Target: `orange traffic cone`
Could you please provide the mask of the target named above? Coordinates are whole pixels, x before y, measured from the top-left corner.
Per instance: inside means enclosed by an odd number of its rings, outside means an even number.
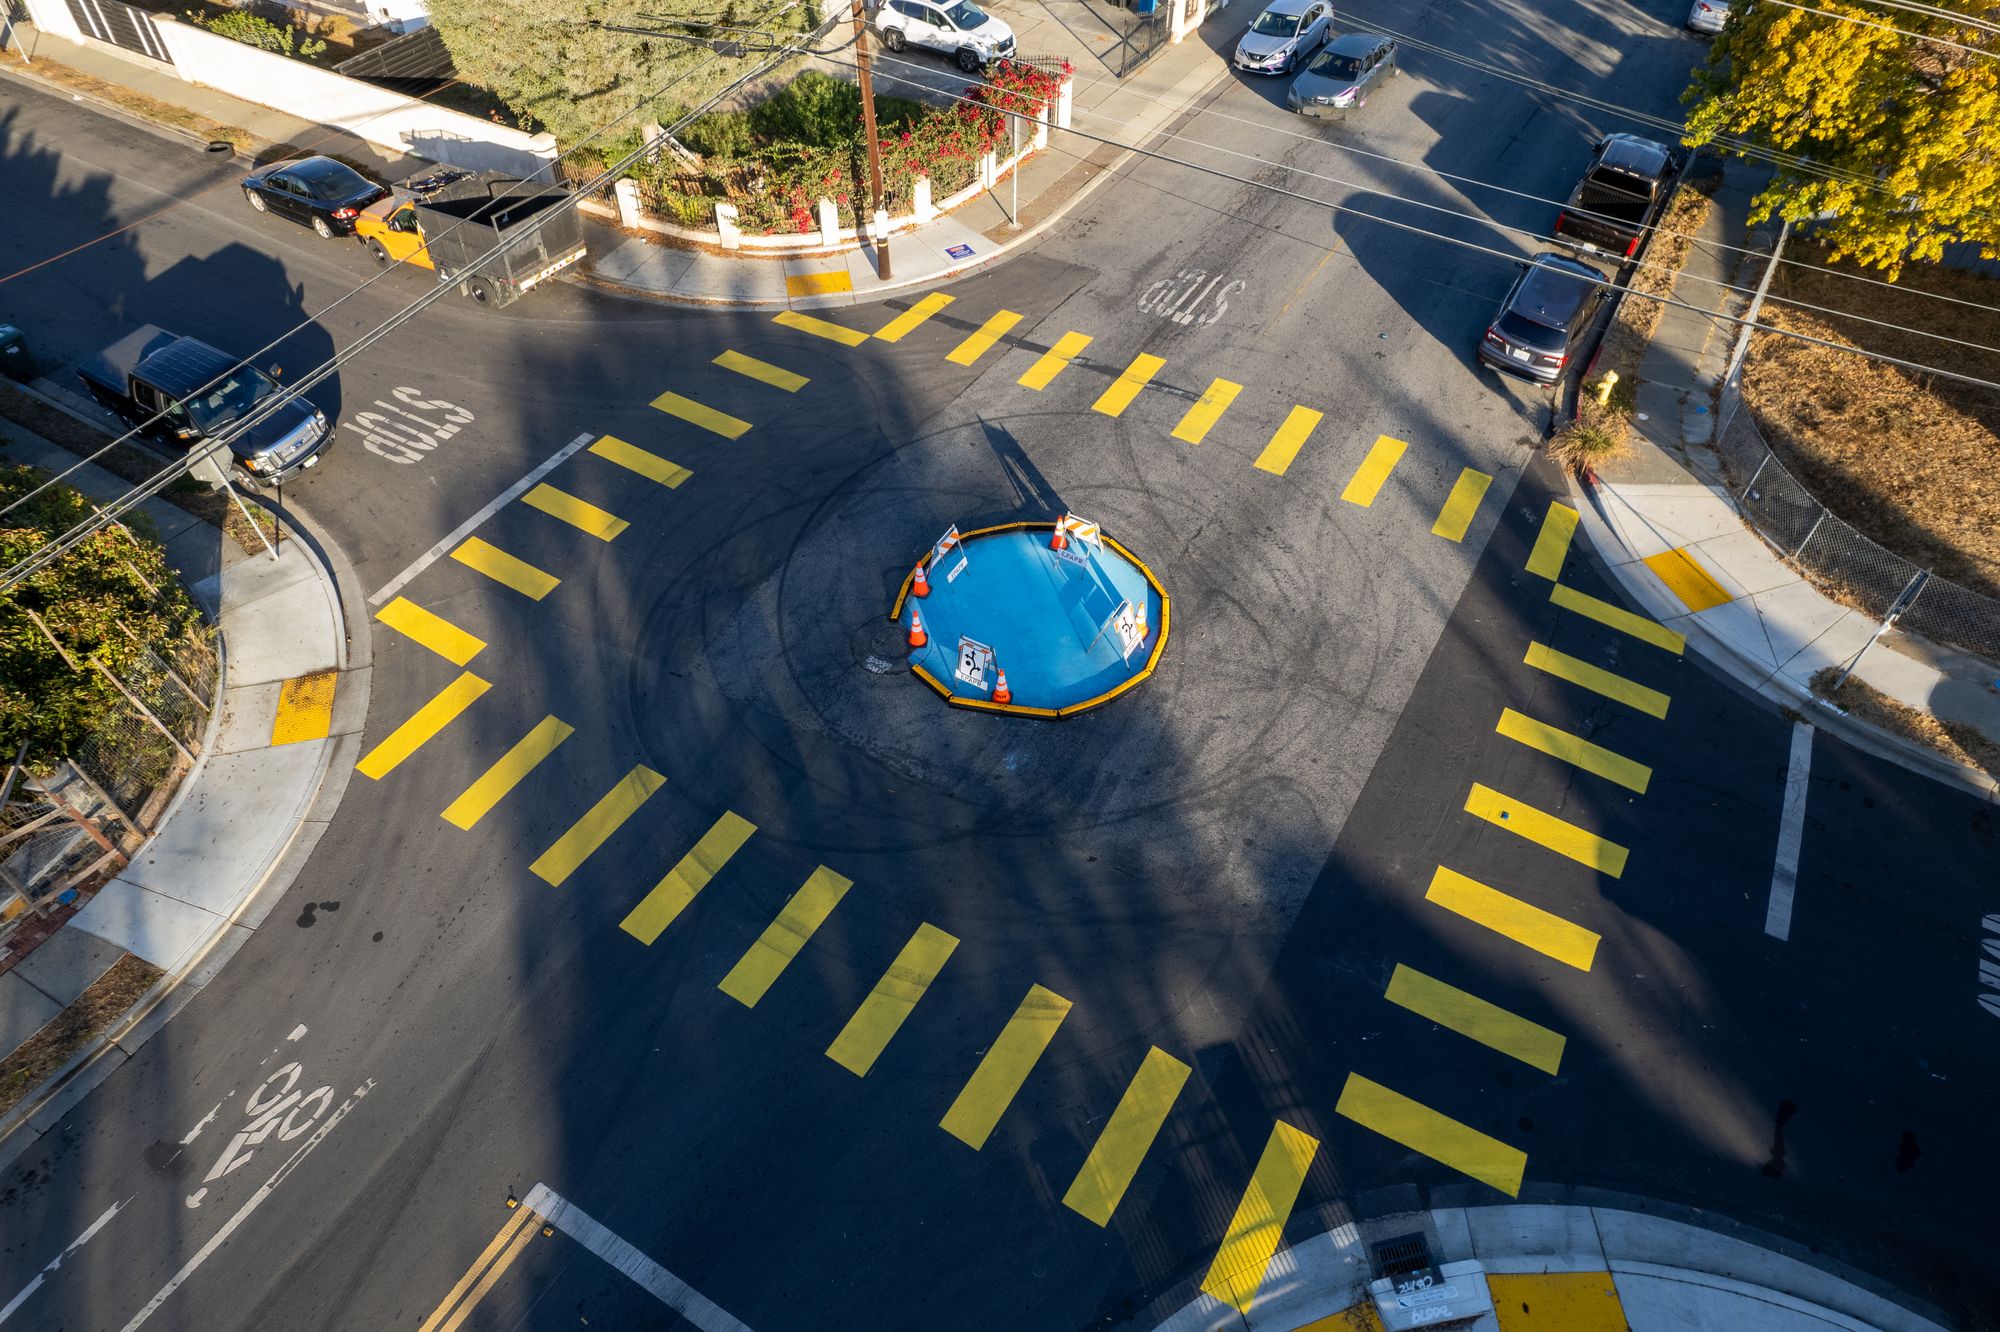
[[[920,648],[926,646],[928,641],[928,636],[923,626],[919,610],[913,605],[911,609],[912,617],[907,639],[908,646],[912,648]]]
[[[998,669],[997,680],[992,696],[992,701],[1001,704],[1011,703],[1011,695],[1004,669]]]
[[[915,569],[911,586],[911,595],[920,598],[928,597],[930,590],[925,565],[921,562]]]
[[[1064,550],[1068,544],[1064,526],[1068,514],[1064,514],[1057,521],[1052,532],[1049,548],[1054,551]]]

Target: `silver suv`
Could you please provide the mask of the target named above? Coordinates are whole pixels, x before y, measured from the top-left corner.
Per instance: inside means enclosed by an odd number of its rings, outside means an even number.
[[[969,0],[933,4],[930,0],[888,0],[879,7],[875,22],[881,40],[891,52],[902,52],[910,46],[925,47],[954,57],[959,69],[969,74],[981,72],[992,60],[1010,58],[1016,50],[1016,37],[1006,22],[986,14]]]

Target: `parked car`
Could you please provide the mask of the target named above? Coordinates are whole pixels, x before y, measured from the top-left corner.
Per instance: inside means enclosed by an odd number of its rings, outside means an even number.
[[[311,227],[324,238],[352,234],[354,220],[365,206],[388,195],[388,189],[363,177],[359,172],[331,158],[316,156],[267,166],[247,176],[241,184],[250,205],[258,211],[274,213]]]
[[[1289,89],[1286,103],[1294,111],[1314,118],[1364,105],[1371,87],[1396,73],[1396,44],[1387,37],[1364,33],[1351,33],[1334,40],[1308,64]]]
[[[1571,241],[1587,252],[1601,251],[1629,258],[1635,254],[1642,238],[1666,206],[1680,162],[1666,146],[1630,133],[1608,134],[1594,146],[1592,161],[1572,192],[1554,227],[1556,238]]]
[[[1695,0],[1685,25],[1691,30],[1699,33],[1712,34],[1720,33],[1730,14],[1730,0]]]
[[[931,4],[931,0],[886,0],[877,11],[876,28],[884,45],[892,52],[900,52],[913,45],[951,55],[960,69],[968,74],[982,71],[990,61],[1013,57],[1017,43],[1010,25],[985,13],[969,0]]]
[[[1331,7],[1327,0],[1275,0],[1254,19],[1239,42],[1234,55],[1234,65],[1242,71],[1266,74],[1288,74],[1328,39],[1331,29]]]
[[[1554,384],[1565,370],[1604,299],[1604,278],[1587,264],[1557,253],[1545,251],[1521,266],[1523,270],[1502,302],[1498,313],[1483,335],[1477,351],[1481,361],[1499,370],[1543,385]]]

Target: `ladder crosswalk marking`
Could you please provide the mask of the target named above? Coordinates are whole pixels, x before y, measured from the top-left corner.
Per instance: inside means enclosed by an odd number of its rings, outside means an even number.
[[[629,526],[626,521],[597,506],[544,483],[539,483],[523,496],[523,503],[604,541],[611,541]]]
[[[1431,530],[1433,534],[1453,542],[1462,541],[1493,478],[1489,475],[1468,467],[1463,469]]]
[[[1067,332],[1018,379],[1019,385],[1038,391],[1045,389],[1093,340],[1090,336],[1072,331]]]
[[[858,1076],[865,1076],[920,1000],[959,942],[957,938],[925,922],[919,927],[826,1051],[829,1057]]]
[[[832,912],[853,882],[822,865],[817,868],[719,984],[717,988],[747,1007],[754,1007]]]
[[[1627,849],[1563,819],[1523,803],[1479,783],[1474,783],[1464,805],[1465,812],[1615,879],[1621,877],[1629,855]]]
[[[470,830],[503,798],[558,746],[573,733],[573,728],[552,715],[542,720],[451,803],[440,815],[444,820],[464,830]]]
[[[1340,494],[1343,501],[1362,507],[1370,507],[1408,446],[1406,442],[1381,434]]]
[[[1532,642],[1523,661],[1529,666],[1617,701],[1658,719],[1665,719],[1670,703],[1669,696],[1617,674],[1548,647],[1538,642]]]
[[[1321,412],[1295,405],[1291,412],[1272,437],[1254,463],[1257,468],[1278,476],[1283,476],[1323,416]]]
[[[939,1126],[975,1150],[980,1149],[1046,1049],[1072,1006],[1070,1001],[1037,984],[1033,985],[941,1120]]]
[[[560,583],[560,579],[488,543],[479,537],[469,537],[451,552],[452,559],[536,601],[541,600]]]
[[[849,347],[858,346],[868,341],[869,335],[852,329],[807,315],[787,310],[774,316],[774,321],[782,326],[836,342]]]
[[[1384,996],[1387,1000],[1437,1024],[1541,1070],[1556,1076],[1566,1041],[1562,1035],[1477,996],[1399,963],[1395,968]]]
[[[1024,318],[1017,312],[1002,310],[992,316],[975,332],[966,338],[945,357],[948,362],[964,366],[971,366]]]
[[[464,672],[420,708],[379,743],[357,763],[357,770],[378,781],[439,733],[474,701],[490,688],[490,683],[468,672]]]
[[[730,811],[725,811],[692,847],[621,921],[620,929],[650,946],[757,830],[755,825]]]
[[[752,428],[751,423],[695,401],[680,394],[669,391],[661,394],[650,403],[654,408],[703,429],[731,440],[738,439]]]
[[[955,297],[942,293],[934,292],[925,296],[909,309],[897,315],[873,335],[876,339],[892,343],[898,342],[930,318],[952,303]]]
[[[1556,500],[1551,503],[1525,566],[1528,572],[1553,581],[1558,579],[1579,521],[1578,511]]]
[[[713,359],[713,364],[786,392],[795,392],[810,382],[808,377],[732,350],[726,350]]]
[[[463,667],[485,647],[484,641],[465,631],[436,614],[398,595],[375,615],[379,621],[454,664]]]
[[[1586,972],[1591,971],[1600,936],[1570,921],[1450,869],[1439,866],[1426,893],[1426,900],[1549,958]]]
[[[1644,794],[1648,788],[1652,769],[1580,737],[1505,708],[1496,726],[1498,733],[1593,774],[1614,782],[1638,794]]]
[[[1189,1065],[1153,1046],[1129,1085],[1065,1194],[1064,1204],[1101,1227],[1108,1224],[1191,1072]]]
[[[1282,1121],[1276,1122],[1200,1289],[1247,1315],[1260,1290],[1319,1144],[1317,1139]]]
[[[1129,366],[1100,396],[1093,405],[1093,411],[1115,418],[1120,416],[1165,363],[1163,358],[1143,353],[1136,356]]]
[[[1172,433],[1172,438],[1194,445],[1199,445],[1242,390],[1243,385],[1217,377],[1209,386],[1195,405],[1188,410]]]
[[[644,765],[635,765],[530,866],[532,872],[552,886],[559,886],[659,789],[667,783],[665,777]]]
[[[591,453],[672,489],[677,488],[691,477],[691,471],[668,460],[616,437],[605,435],[588,448]]]
[[[1526,1155],[1518,1149],[1356,1073],[1350,1073],[1335,1108],[1337,1114],[1512,1197],[1517,1196],[1526,1165]]]
[[[1552,588],[1551,599],[1556,605],[1677,655],[1684,653],[1686,641],[1683,635],[1649,618],[1577,590],[1565,584],[1558,583]]]

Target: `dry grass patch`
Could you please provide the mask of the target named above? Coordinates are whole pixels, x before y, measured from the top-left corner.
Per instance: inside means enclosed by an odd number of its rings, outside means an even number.
[[[1899,702],[1852,675],[1835,691],[1831,683],[1839,674],[1838,668],[1828,666],[1816,673],[1810,683],[1813,692],[1834,702],[1846,712],[1880,728],[1934,750],[1958,762],[1973,766],[1993,775],[2000,775],[2000,745],[1974,728],[1942,719]]]
[[[1628,454],[1630,450],[1628,430],[1631,412],[1619,403],[1615,394],[1611,404],[1600,406],[1594,395],[1587,393],[1579,399],[1577,418],[1564,424],[1548,442],[1547,451],[1551,459],[1571,473],[1580,475]]]
[[[159,979],[163,972],[129,953],[114,965],[46,1026],[0,1063],[0,1114],[6,1113],[127,1012]]]
[[[259,141],[245,129],[220,123],[190,110],[119,85],[107,82],[44,57],[36,57],[31,72],[37,77],[118,107],[140,118],[183,130],[209,141],[228,141],[238,150],[248,149]]]
[[[1742,389],[1779,458],[1829,510],[1892,552],[1986,595],[2000,596],[2000,392],[1871,361],[1845,351],[1762,333],[1751,340]],[[2000,345],[2000,281],[1950,269],[1910,264],[1896,288],[1870,286],[1786,264],[1773,285],[1773,294],[1988,346]],[[1774,303],[1766,306],[1763,319],[1774,326],[1975,377],[2000,381],[2000,355]],[[1809,246],[1790,249],[1789,256],[1820,264],[1824,257]],[[1924,292],[1946,294],[1971,305],[1929,299]]]

